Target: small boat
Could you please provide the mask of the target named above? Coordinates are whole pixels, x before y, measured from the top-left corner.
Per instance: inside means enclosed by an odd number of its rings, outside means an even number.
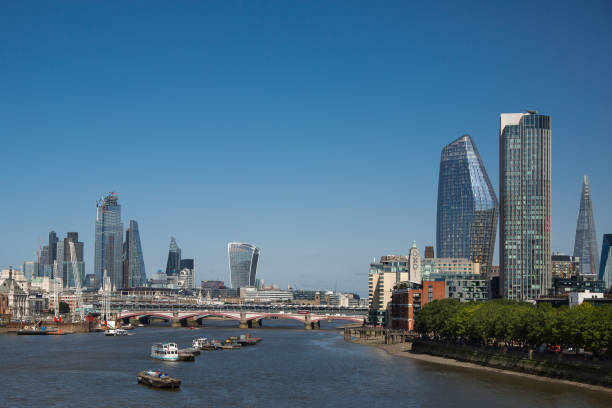
[[[139,372],[137,376],[138,383],[149,385],[158,388],[168,388],[172,389],[179,388],[182,380],[168,376],[167,374],[162,372],[158,369],[159,370],[148,370]]]
[[[178,349],[177,344],[171,342],[169,343],[157,343],[152,346],[151,351],[151,357],[157,359],[167,361],[179,361]]]
[[[210,344],[208,339],[206,338],[197,338],[192,340],[192,347],[195,349],[199,350],[203,350]]]
[[[130,324],[126,325],[122,325],[121,328],[121,329],[126,330],[133,330],[134,328],[134,326]]]
[[[255,345],[261,341],[262,339],[257,337],[253,337],[249,334],[241,334],[238,340],[238,344],[239,343],[243,346],[248,346]]]
[[[122,329],[109,329],[104,332],[104,334],[107,336],[127,336],[128,334],[128,332],[126,330]]]
[[[238,337],[234,336],[231,336],[222,343],[221,348],[225,350],[226,349],[232,349],[241,348],[242,346],[238,341]]]

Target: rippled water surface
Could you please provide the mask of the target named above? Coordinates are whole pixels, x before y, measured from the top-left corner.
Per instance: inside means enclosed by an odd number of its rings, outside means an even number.
[[[190,346],[194,337],[223,338],[245,332],[219,322],[217,326],[209,326],[196,330],[150,327],[134,329],[128,337],[106,337],[101,333],[54,336],[26,336],[0,335],[0,407],[347,407],[597,407],[612,407],[612,393],[586,390],[578,387],[471,369],[449,367],[391,356],[378,349],[344,342],[342,336],[333,330],[306,331],[272,321],[263,329],[248,329],[250,333],[264,339],[259,345],[236,350],[201,353],[194,362],[162,362],[148,358],[151,344],[158,341],[176,341],[181,348]],[[136,383],[137,371],[157,367],[183,380],[181,390],[176,392],[153,389]]]

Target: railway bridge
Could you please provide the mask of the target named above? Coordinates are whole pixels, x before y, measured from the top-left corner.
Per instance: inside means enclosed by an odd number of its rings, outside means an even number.
[[[261,327],[263,319],[272,319],[277,320],[281,319],[298,321],[303,323],[306,330],[316,329],[320,328],[320,321],[344,321],[356,323],[361,323],[367,318],[366,314],[351,314],[316,312],[305,311],[301,312],[286,312],[282,311],[276,312],[254,311],[233,311],[211,310],[203,309],[205,310],[139,310],[135,311],[121,310],[116,317],[124,322],[134,324],[143,323],[147,323],[152,319],[159,319],[171,322],[173,327],[181,327],[202,325],[204,320],[208,318],[220,318],[232,320],[238,322],[240,328],[254,328]]]

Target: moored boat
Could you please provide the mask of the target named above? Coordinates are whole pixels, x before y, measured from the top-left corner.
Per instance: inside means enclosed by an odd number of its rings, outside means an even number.
[[[204,350],[206,346],[207,346],[210,344],[208,339],[206,338],[197,338],[192,340],[192,347],[198,350]]]
[[[157,343],[152,346],[151,351],[151,357],[157,359],[165,361],[175,361],[179,360],[178,348],[176,343],[171,342],[169,343]]]
[[[162,373],[159,369],[157,370],[148,370],[139,372],[137,376],[138,383],[146,384],[158,388],[168,388],[172,389],[179,388],[182,380],[168,376],[166,373]]]
[[[238,340],[238,341],[242,346],[246,346],[255,345],[261,341],[262,339],[257,337],[253,337],[249,334],[241,334]]]
[[[126,330],[122,329],[109,329],[104,332],[106,336],[127,336],[128,334],[128,332]]]

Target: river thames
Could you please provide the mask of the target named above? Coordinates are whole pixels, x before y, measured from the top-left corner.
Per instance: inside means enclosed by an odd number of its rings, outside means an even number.
[[[0,335],[0,348],[3,353],[0,363],[0,407],[348,407],[473,407],[477,406],[508,407],[612,407],[612,393],[590,390],[576,386],[466,368],[451,367],[391,356],[381,349],[345,342],[339,332],[331,329],[307,332],[301,329],[270,321],[264,329],[248,329],[250,333],[263,339],[257,346],[228,351],[202,352],[195,362],[162,362],[149,358],[151,344],[158,341],[176,341],[180,348],[190,347],[192,338],[203,337],[222,339],[245,332],[219,322],[215,325],[193,330],[157,326],[135,329],[126,337],[107,337],[100,333],[53,336],[28,336]],[[136,383],[137,372],[148,368],[161,368],[170,375],[182,379],[181,390],[175,392],[153,389]]]

